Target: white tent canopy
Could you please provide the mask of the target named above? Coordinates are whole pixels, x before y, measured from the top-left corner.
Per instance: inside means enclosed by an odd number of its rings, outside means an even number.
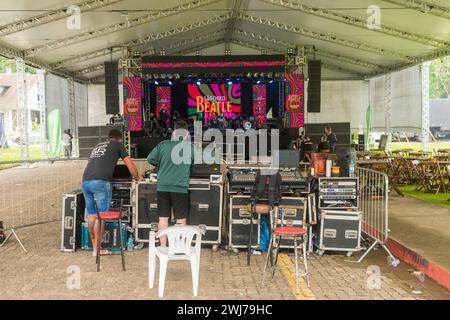
[[[121,47],[129,47],[142,52],[156,52],[164,48],[168,54],[186,54],[200,48],[209,54],[223,54],[225,44],[231,44],[231,54],[254,53],[264,48],[272,52],[286,52],[287,48],[297,45],[311,46],[310,54],[324,62],[324,79],[329,73],[334,77],[360,78],[397,69],[449,54],[450,31],[450,11],[447,0],[414,1],[410,0],[294,0],[194,0],[188,1],[168,0],[164,1],[122,0],[74,0],[70,1],[52,0],[22,0],[18,1],[0,1],[0,28],[1,54],[24,57],[26,61],[68,76],[76,76],[80,81],[95,80],[103,74],[102,61],[121,58]],[[380,29],[368,29],[367,22],[374,14],[368,8],[380,8]]]
[[[144,54],[156,54],[164,49],[167,54],[192,54],[199,50],[205,55],[222,55],[227,47],[233,54],[260,54],[262,50],[272,53],[286,53],[289,47],[306,46],[308,59],[322,59],[322,112],[318,114],[307,114],[307,122],[350,121],[353,129],[365,126],[365,111],[370,102],[372,109],[372,127],[378,131],[388,127],[394,130],[419,130],[422,125],[422,91],[419,63],[450,54],[450,11],[447,0],[268,0],[85,0],[0,1],[0,54],[11,57],[20,57],[29,63],[63,77],[71,78],[90,87],[76,84],[75,99],[78,125],[104,123],[104,92],[101,85],[90,85],[104,81],[103,61],[120,60],[124,47]],[[64,80],[47,76],[47,108],[67,108],[67,99],[61,95],[68,90]],[[391,78],[390,117],[386,113],[386,73]]]

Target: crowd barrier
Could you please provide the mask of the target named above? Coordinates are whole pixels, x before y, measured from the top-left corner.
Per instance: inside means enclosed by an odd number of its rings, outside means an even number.
[[[389,208],[388,204],[389,196],[389,181],[388,177],[385,173],[369,169],[358,167],[356,172],[359,179],[359,209],[362,213],[362,232],[373,241],[371,245],[357,262],[361,262],[366,257],[369,252],[379,245],[388,253],[389,259],[395,263],[396,259],[388,249],[386,245],[389,239]]]

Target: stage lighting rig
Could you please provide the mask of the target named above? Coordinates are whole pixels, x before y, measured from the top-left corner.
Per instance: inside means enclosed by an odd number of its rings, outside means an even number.
[[[201,54],[201,50],[196,50],[196,51],[195,55],[198,56],[202,55]]]
[[[166,55],[166,51],[163,49],[162,48],[159,52],[160,56],[165,56]]]
[[[225,55],[227,56],[231,55],[231,50],[230,49],[226,49],[225,51]]]

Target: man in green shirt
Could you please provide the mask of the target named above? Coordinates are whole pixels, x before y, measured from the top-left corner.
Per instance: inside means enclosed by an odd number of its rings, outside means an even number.
[[[148,156],[147,161],[152,165],[157,167],[157,187],[158,209],[159,221],[158,228],[161,230],[168,227],[170,215],[173,207],[174,216],[177,224],[186,224],[189,207],[189,197],[188,192],[191,164],[193,164],[194,154],[192,145],[189,140],[190,136],[188,131],[186,122],[182,121],[178,121],[175,125],[175,129],[171,140],[161,141],[151,152]],[[167,237],[161,237],[160,242],[161,246],[166,246],[167,241]]]

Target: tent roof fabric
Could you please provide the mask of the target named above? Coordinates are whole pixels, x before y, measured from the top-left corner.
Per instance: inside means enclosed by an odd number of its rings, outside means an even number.
[[[70,0],[24,0],[18,1],[6,0],[0,2],[0,54],[11,57],[22,57],[26,62],[47,70],[85,82],[101,78],[103,74],[103,61],[112,59],[119,60],[125,47],[148,54],[157,53],[163,49],[169,54],[193,54],[200,48],[203,54],[223,54],[226,47],[231,49],[232,54],[254,54],[266,50],[270,53],[286,53],[287,48],[299,45],[306,46],[309,57],[323,60],[323,68],[340,77],[365,78],[403,68],[450,54],[450,10],[447,0],[213,0]]]

